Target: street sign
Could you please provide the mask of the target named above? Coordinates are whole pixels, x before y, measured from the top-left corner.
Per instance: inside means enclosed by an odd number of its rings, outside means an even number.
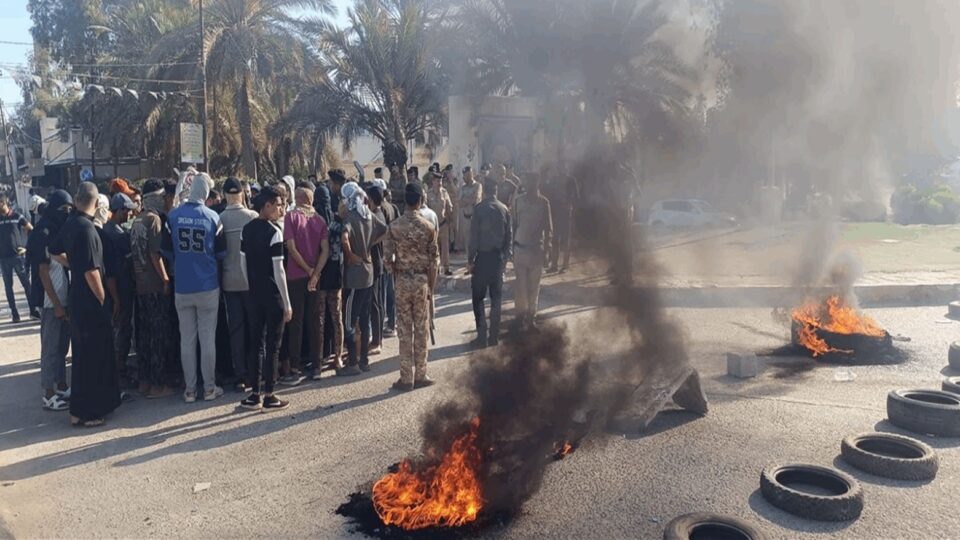
[[[202,126],[199,124],[181,122],[180,126],[181,162],[195,164],[204,163],[203,154],[203,139]]]
[[[79,176],[82,182],[87,182],[93,180],[94,176],[90,169],[86,168],[81,169]]]

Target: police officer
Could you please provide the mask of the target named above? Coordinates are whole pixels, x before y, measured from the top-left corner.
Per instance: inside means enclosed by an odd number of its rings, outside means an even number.
[[[498,179],[490,177],[483,181],[483,200],[474,207],[470,230],[470,237],[468,245],[468,272],[472,274],[472,302],[478,335],[472,344],[476,348],[482,348],[488,345],[494,346],[498,344],[504,268],[512,253],[512,234],[510,213],[506,206],[498,200]],[[485,315],[484,302],[488,291],[491,300],[489,334]]]
[[[516,198],[513,214],[515,226],[514,245],[514,267],[516,275],[515,303],[519,328],[534,326],[534,318],[537,312],[541,278],[545,259],[545,254],[549,249],[553,229],[550,211],[550,203],[539,191],[540,176],[534,172],[526,176],[525,186],[526,192]]]
[[[449,242],[452,223],[454,216],[454,208],[448,192],[442,185],[441,178],[438,173],[430,172],[425,176],[424,181],[428,191],[426,195],[426,205],[435,212],[438,218],[439,233],[438,240],[440,252],[441,266],[445,276],[453,275],[450,269],[450,247]]]
[[[404,201],[408,211],[391,223],[384,241],[384,262],[395,277],[397,324],[396,329],[399,341],[400,369],[400,379],[392,385],[393,389],[404,391],[430,386],[435,382],[426,376],[427,360],[427,343],[430,325],[429,315],[432,285],[435,281],[438,269],[438,246],[437,233],[432,224],[417,211],[425,201],[423,187],[418,183],[410,183],[405,186]]]

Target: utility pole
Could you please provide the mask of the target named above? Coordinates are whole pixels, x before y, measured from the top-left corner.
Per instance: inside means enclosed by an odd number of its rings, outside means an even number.
[[[5,120],[5,116],[2,99],[0,102],[0,128],[3,132],[3,137],[5,156],[5,164],[4,175],[6,175],[6,168],[9,166],[11,157],[8,133]],[[12,172],[16,172],[14,168]]]
[[[199,0],[200,54],[199,62],[201,74],[202,92],[201,122],[202,126],[203,164],[203,170],[209,173],[209,163],[207,141],[207,82],[205,66],[205,32],[203,12],[203,0]]]

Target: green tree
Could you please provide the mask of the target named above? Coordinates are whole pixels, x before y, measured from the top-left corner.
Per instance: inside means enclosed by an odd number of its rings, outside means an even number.
[[[396,0],[362,0],[348,12],[349,24],[345,29],[330,29],[324,33],[321,53],[330,64],[331,76],[316,79],[313,84],[302,89],[285,118],[287,129],[309,131],[322,139],[339,136],[347,148],[358,135],[369,134],[381,140],[384,162],[404,165],[407,161],[406,142],[445,126],[445,110],[448,82],[436,53],[436,20],[424,2]]]
[[[257,163],[269,160],[268,128],[276,113],[278,93],[285,93],[284,87],[293,74],[302,73],[309,65],[310,50],[304,46],[301,36],[327,26],[324,18],[302,18],[291,13],[295,10],[308,9],[325,16],[334,12],[330,0],[212,0],[205,3],[205,45],[208,87],[217,107],[212,115],[214,144],[224,145],[233,141],[235,128],[239,146],[236,152],[244,174],[254,178],[257,173]],[[149,56],[152,62],[177,62],[199,58],[198,31],[195,27],[169,34],[160,40]],[[185,70],[164,66],[153,71],[156,76],[185,76]]]

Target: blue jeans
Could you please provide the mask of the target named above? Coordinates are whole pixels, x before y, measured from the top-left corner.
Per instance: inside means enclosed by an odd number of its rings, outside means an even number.
[[[11,313],[13,319],[19,318],[13,286],[13,275],[15,272],[28,299],[28,304],[30,299],[30,285],[29,276],[25,270],[24,257],[20,256],[0,258],[0,270],[4,284],[6,297]]]

